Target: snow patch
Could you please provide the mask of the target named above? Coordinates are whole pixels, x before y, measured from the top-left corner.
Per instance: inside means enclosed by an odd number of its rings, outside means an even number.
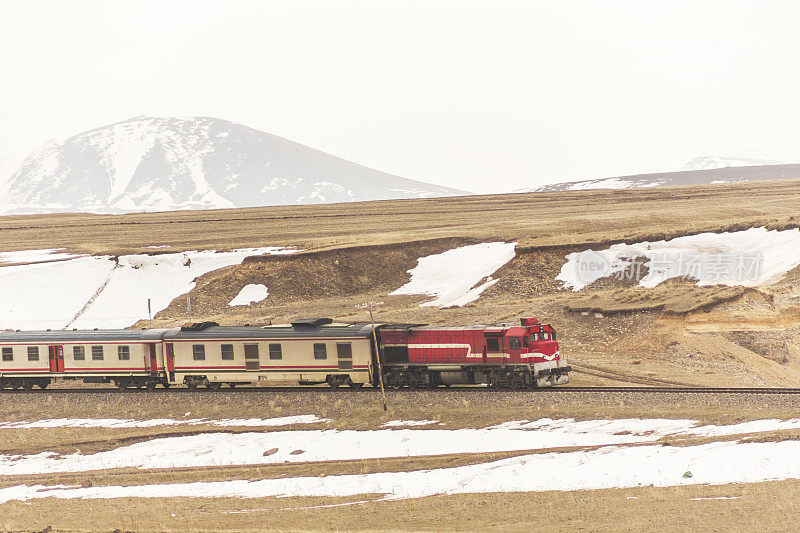
[[[26,250],[0,253],[0,263],[30,263],[59,261],[84,257],[86,255],[78,254],[74,254],[63,252],[64,248],[56,248],[52,249]]]
[[[393,420],[385,423],[381,427],[409,427],[422,426],[434,424],[437,424],[438,422],[434,420]]]
[[[574,191],[596,189],[624,189],[633,187],[634,183],[628,180],[617,178],[607,178],[605,179],[595,180],[584,182],[579,182],[567,187],[566,190]]]
[[[254,418],[250,419],[221,419],[217,420],[202,418],[183,420],[167,419],[152,419],[144,420],[122,419],[49,419],[36,421],[4,422],[0,423],[0,429],[39,429],[62,428],[146,428],[163,426],[200,425],[211,425],[221,427],[274,427],[301,424],[310,424],[327,422],[329,420],[320,418],[315,415],[295,415],[289,416],[265,419]]]
[[[649,269],[648,274],[639,280],[639,286],[651,288],[670,278],[687,276],[697,279],[699,285],[729,285],[758,286],[776,282],[787,272],[800,264],[800,229],[768,230],[764,228],[752,228],[744,231],[723,233],[705,233],[675,238],[668,241],[644,242],[632,244],[616,244],[606,249],[571,253],[556,279],[563,282],[565,288],[578,291],[600,278],[625,272],[633,259],[640,257],[648,258],[644,265]],[[591,271],[579,270],[586,253],[593,253],[593,258],[606,264],[607,268]]]
[[[753,433],[777,431],[800,429],[800,419],[781,420],[775,419],[763,419],[722,426],[712,425],[697,426],[687,431],[689,434],[700,437],[707,437],[726,436]]]
[[[263,301],[268,297],[268,290],[266,286],[262,284],[248,284],[242,288],[235,298],[229,302],[228,306],[244,306]]]
[[[477,299],[481,293],[499,280],[489,278],[492,274],[515,257],[515,243],[493,242],[460,247],[441,253],[419,258],[417,266],[408,271],[412,279],[406,284],[389,294],[394,295],[402,295],[423,294],[436,297],[435,299],[420,305],[443,307],[462,306]]]

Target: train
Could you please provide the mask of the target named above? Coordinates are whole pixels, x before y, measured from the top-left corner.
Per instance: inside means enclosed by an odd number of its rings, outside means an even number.
[[[154,329],[0,331],[0,389],[45,389],[57,379],[110,384],[120,389],[185,386],[190,389],[246,386],[311,385],[346,386],[356,389],[366,386],[395,388],[434,388],[455,385],[484,385],[488,387],[518,389],[545,387],[568,383],[570,367],[560,349],[554,328],[532,317],[519,319],[519,324],[482,325],[449,327],[414,324],[338,323],[329,318],[298,319],[289,324],[258,326],[227,326],[212,322],[197,322],[174,328]]]

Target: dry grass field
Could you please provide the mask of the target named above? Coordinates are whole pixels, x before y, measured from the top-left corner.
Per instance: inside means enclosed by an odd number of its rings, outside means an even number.
[[[573,365],[573,384],[660,384],[800,386],[800,268],[775,285],[750,289],[701,286],[676,279],[650,290],[604,279],[579,292],[565,291],[555,280],[568,253],[623,242],[664,239],[706,231],[719,232],[762,226],[775,229],[800,228],[800,180],[690,187],[486,196],[331,205],[122,215],[54,215],[5,217],[0,222],[0,251],[51,248],[94,254],[155,253],[151,246],[170,246],[159,251],[296,245],[304,253],[253,259],[200,276],[191,292],[194,317],[232,324],[281,322],[301,316],[328,316],[347,321],[367,320],[367,313],[356,305],[379,300],[378,321],[460,324],[515,320],[521,316],[538,316],[559,331],[562,351]],[[437,496],[412,500],[376,501],[376,495],[342,499],[331,498],[55,500],[0,503],[0,529],[118,530],[411,529],[598,530],[658,528],[663,530],[792,529],[798,507],[796,480],[745,485],[620,489],[595,491]],[[148,419],[162,417],[250,418],[312,413],[330,420],[324,428],[375,429],[390,419],[436,419],[451,428],[484,427],[510,420],[572,417],[580,420],[633,417],[687,418],[716,423],[797,416],[800,398],[772,396],[727,397],[718,395],[599,395],[551,392],[507,393],[493,391],[392,392],[389,413],[383,414],[376,391],[322,391],[267,393],[232,392],[158,393],[2,395],[0,422],[60,417]],[[418,258],[463,245],[498,240],[517,242],[517,256],[494,275],[500,280],[476,301],[461,308],[420,307],[427,297],[388,295],[407,281]],[[0,480],[0,489],[23,482],[73,485],[244,479],[421,469],[467,464],[508,455],[460,456],[160,472],[127,470]],[[4,430],[0,454],[97,452],[159,437],[220,430],[203,425],[179,428]],[[270,297],[250,306],[231,308],[227,303],[249,282],[267,285]],[[173,326],[188,320],[183,295],[155,317],[154,326]],[[735,496],[729,500],[692,499]],[[794,432],[777,438],[798,438]]]
[[[790,227],[800,226],[800,183],[796,179],[723,185],[623,190],[603,190],[556,193],[530,193],[341,204],[117,215],[70,214],[4,217],[0,223],[0,251],[37,248],[66,247],[68,251],[104,254],[151,252],[150,245],[171,245],[171,250],[226,249],[263,245],[290,245],[310,249],[408,242],[445,237],[511,240],[520,242],[520,249],[665,238],[692,233],[759,226]]]

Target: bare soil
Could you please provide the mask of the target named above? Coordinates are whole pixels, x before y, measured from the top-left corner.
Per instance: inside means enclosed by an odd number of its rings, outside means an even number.
[[[400,530],[431,531],[497,530],[520,531],[585,530],[727,531],[731,530],[790,531],[796,529],[796,516],[800,511],[800,500],[796,496],[800,482],[789,480],[760,483],[713,486],[645,487],[591,491],[446,495],[409,500],[386,501],[369,494],[344,498],[195,499],[179,498],[144,500],[127,498],[115,500],[67,500],[47,499],[30,502],[10,502],[1,506],[0,526],[9,531],[41,531],[50,526],[56,531],[242,531],[331,530],[385,531]]]

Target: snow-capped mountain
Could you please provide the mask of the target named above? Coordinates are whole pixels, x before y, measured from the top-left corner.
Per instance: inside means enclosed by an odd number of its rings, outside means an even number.
[[[594,189],[621,189],[687,185],[716,184],[763,180],[800,178],[800,164],[778,164],[747,166],[727,166],[726,163],[740,161],[752,162],[752,160],[740,160],[736,158],[721,158],[704,157],[692,159],[682,171],[657,173],[548,184],[532,188],[521,189],[514,192],[545,192],[572,191]]]
[[[7,181],[5,199],[0,209],[4,214],[70,211],[86,211],[106,213],[321,203],[458,195],[465,192],[396,176],[365,167],[282,138],[229,121],[209,117],[175,118],[136,117],[132,119],[79,134],[60,143],[51,141],[29,156]]]

